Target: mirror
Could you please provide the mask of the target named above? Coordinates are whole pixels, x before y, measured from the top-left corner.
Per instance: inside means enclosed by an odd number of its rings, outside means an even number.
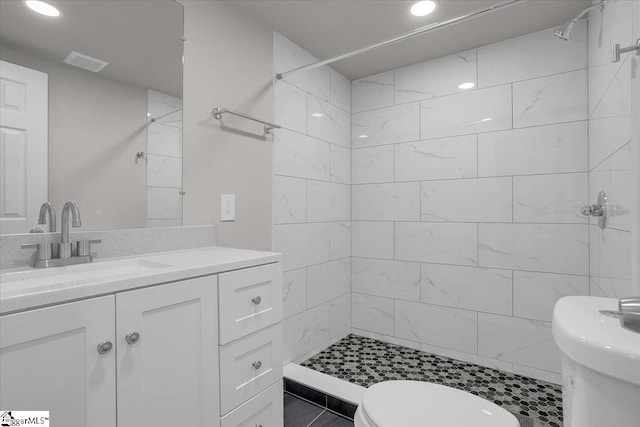
[[[62,206],[68,200],[76,200],[80,207],[83,230],[137,228],[182,225],[182,114],[183,6],[172,0],[71,0],[46,2],[60,11],[59,17],[44,16],[31,10],[23,0],[0,1],[0,59],[2,64],[0,90],[0,234],[27,233],[35,227],[48,231],[48,225],[37,225],[40,205],[48,200],[53,204],[58,214],[58,231]]]

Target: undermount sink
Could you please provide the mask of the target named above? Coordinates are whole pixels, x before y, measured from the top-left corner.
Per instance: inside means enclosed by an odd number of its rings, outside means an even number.
[[[151,273],[165,268],[174,267],[170,264],[140,259],[127,259],[114,261],[101,262],[44,269],[37,269],[25,270],[0,274],[0,291],[5,295],[15,290],[29,288],[37,289],[45,287],[49,288],[64,284],[69,285],[112,279],[118,276],[125,276],[131,274]]]
[[[618,299],[580,296],[563,297],[556,304],[554,308],[552,329],[554,340],[562,352],[562,369],[564,424],[567,427],[600,427],[605,426],[628,427],[637,427],[640,419],[640,341],[640,333],[624,328],[619,319],[603,313],[618,310]]]

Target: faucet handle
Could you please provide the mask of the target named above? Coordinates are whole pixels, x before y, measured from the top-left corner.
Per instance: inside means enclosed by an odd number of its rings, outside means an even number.
[[[22,244],[20,248],[25,249],[36,248],[36,256],[38,260],[48,260],[52,258],[52,246],[50,243],[46,243],[38,244],[34,243],[32,244]]]
[[[79,240],[77,243],[77,255],[80,256],[90,256],[91,244],[98,244],[102,243],[102,240],[98,239],[94,240]]]

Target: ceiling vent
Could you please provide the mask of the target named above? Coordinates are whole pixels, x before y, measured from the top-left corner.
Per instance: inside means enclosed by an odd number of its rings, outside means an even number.
[[[98,72],[108,65],[108,62],[103,61],[74,51],[73,51],[62,61],[71,65],[87,70],[94,72]]]

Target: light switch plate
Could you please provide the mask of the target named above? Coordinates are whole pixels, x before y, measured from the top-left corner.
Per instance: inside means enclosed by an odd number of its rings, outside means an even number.
[[[221,206],[220,219],[222,221],[236,221],[235,200],[235,194],[221,194],[220,205]]]

